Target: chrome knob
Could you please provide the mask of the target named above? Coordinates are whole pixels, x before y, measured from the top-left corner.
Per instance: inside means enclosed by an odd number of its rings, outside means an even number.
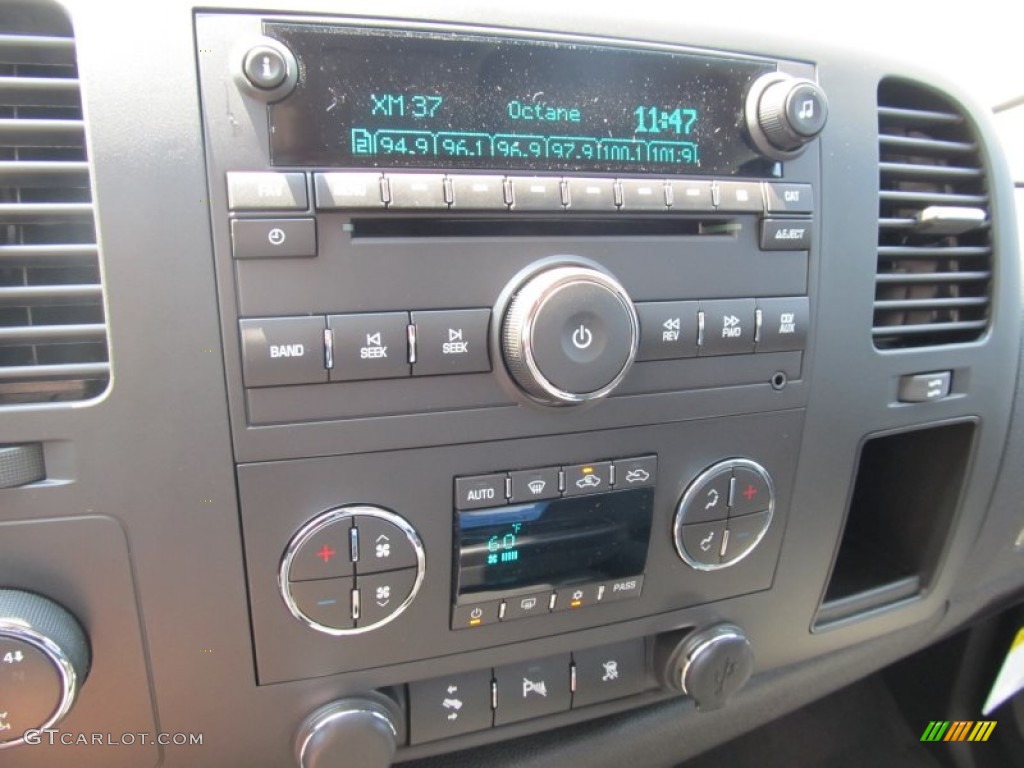
[[[49,729],[63,718],[72,707],[90,666],[89,644],[84,632],[74,616],[55,602],[36,594],[19,590],[3,589],[0,593],[0,749],[23,743],[26,731]]]
[[[501,338],[502,350],[507,369],[522,390],[534,401],[549,405],[576,405],[600,399],[611,393],[625,377],[636,356],[639,324],[633,304],[625,289],[613,276],[593,267],[576,264],[564,264],[543,269],[524,280],[514,292],[503,318]]]

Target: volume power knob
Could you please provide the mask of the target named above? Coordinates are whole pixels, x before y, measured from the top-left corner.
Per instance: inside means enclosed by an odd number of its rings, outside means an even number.
[[[636,356],[639,324],[632,302],[623,286],[612,276],[596,268],[579,264],[562,264],[540,270],[521,282],[515,290],[503,318],[501,338],[502,350],[507,369],[521,389],[534,401],[549,405],[576,405],[603,398],[613,391],[625,377]]]

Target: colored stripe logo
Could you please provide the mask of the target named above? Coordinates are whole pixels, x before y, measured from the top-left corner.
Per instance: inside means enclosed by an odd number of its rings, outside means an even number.
[[[930,721],[921,737],[921,742],[935,742],[939,741],[956,742],[968,741],[973,742],[983,742],[988,740],[998,721]]]

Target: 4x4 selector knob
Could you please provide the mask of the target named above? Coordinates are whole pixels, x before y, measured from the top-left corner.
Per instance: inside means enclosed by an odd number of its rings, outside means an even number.
[[[504,315],[501,332],[502,351],[508,371],[526,394],[535,401],[550,405],[575,405],[599,399],[609,394],[625,377],[636,355],[638,342],[638,319],[631,300],[623,287],[613,276],[594,267],[578,264],[559,264],[540,270],[526,278],[515,290]]]
[[[68,713],[88,672],[90,665],[89,643],[80,625],[68,611],[47,598],[21,590],[1,589],[0,594],[0,749],[23,743],[26,731],[49,729]]]

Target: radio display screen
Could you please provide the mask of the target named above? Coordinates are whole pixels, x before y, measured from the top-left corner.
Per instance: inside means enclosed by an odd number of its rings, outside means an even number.
[[[268,109],[273,165],[395,169],[546,171],[769,176],[775,165],[759,155],[744,139],[743,103],[748,85],[761,74],[775,70],[775,64],[761,60],[562,42],[430,32],[297,24],[268,23],[266,33],[287,45],[300,61],[298,84],[291,94]]]
[[[653,513],[654,489],[636,489],[458,513],[456,525],[456,551],[458,595],[500,592],[535,586],[547,587],[620,578],[642,574],[645,568]]]

